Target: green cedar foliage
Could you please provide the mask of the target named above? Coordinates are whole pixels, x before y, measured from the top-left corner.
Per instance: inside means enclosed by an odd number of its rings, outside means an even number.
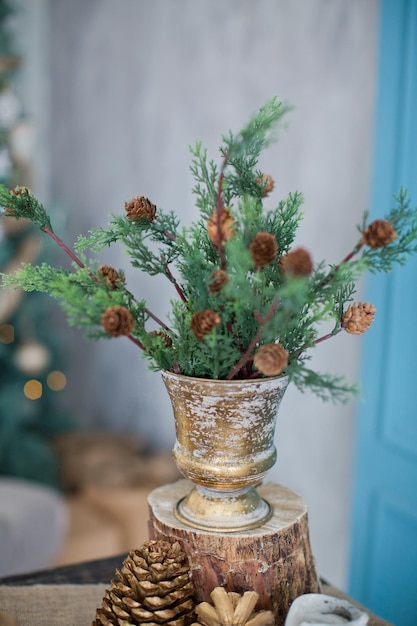
[[[386,246],[376,249],[364,245],[361,235],[367,225],[367,215],[359,229],[361,234],[351,253],[336,267],[320,262],[309,275],[300,277],[284,275],[280,267],[280,258],[292,249],[301,217],[302,195],[297,192],[291,193],[273,209],[266,210],[263,205],[265,185],[257,165],[262,150],[274,140],[288,108],[274,97],[258,111],[240,133],[224,135],[220,149],[221,161],[219,165],[209,159],[200,142],[191,148],[195,201],[200,213],[199,219],[188,228],[182,228],[175,213],[158,208],[155,220],[129,218],[112,214],[108,227],[91,231],[87,237],[80,236],[73,252],[56,236],[45,210],[30,192],[20,189],[17,195],[2,187],[0,191],[0,203],[10,217],[29,219],[58,243],[72,259],[73,267],[69,270],[57,269],[45,264],[38,266],[25,265],[13,276],[3,276],[3,285],[46,292],[61,302],[71,324],[86,327],[89,338],[108,337],[101,324],[101,316],[108,307],[119,305],[131,310],[136,322],[129,338],[142,348],[151,369],[168,369],[185,375],[218,379],[255,377],[260,375],[253,363],[254,352],[261,345],[279,341],[289,353],[289,361],[284,371],[300,390],[308,388],[324,399],[345,399],[347,394],[355,389],[341,377],[317,373],[308,367],[309,350],[326,338],[331,338],[342,330],[342,315],[355,293],[357,280],[366,272],[389,272],[395,263],[403,263],[408,255],[417,250],[417,211],[411,208],[405,192],[401,190],[388,217],[399,236]],[[131,265],[152,276],[161,274],[171,282],[177,295],[164,323],[128,290],[120,270],[116,289],[110,287],[98,272],[98,262],[87,257],[87,253],[97,253],[116,242],[124,243]],[[260,269],[256,268],[248,247],[260,232],[274,235],[278,250],[277,258]],[[226,210],[231,214],[233,236],[224,241],[212,241],[208,235],[207,222],[215,213],[220,217]],[[216,311],[221,321],[201,339],[191,329],[192,315],[205,310]],[[228,281],[218,292],[210,290],[213,272],[220,269],[227,273]]]

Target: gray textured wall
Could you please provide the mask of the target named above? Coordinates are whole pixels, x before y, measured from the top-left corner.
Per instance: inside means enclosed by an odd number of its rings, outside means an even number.
[[[106,223],[109,212],[123,211],[124,201],[142,193],[164,208],[176,210],[187,223],[196,216],[191,190],[188,145],[200,138],[216,159],[220,135],[230,129],[238,130],[253,111],[275,93],[295,106],[288,129],[262,159],[262,168],[273,175],[277,184],[270,201],[274,204],[291,190],[301,190],[305,197],[305,216],[297,242],[310,248],[315,260],[339,261],[349,250],[356,237],[355,228],[368,201],[378,20],[378,0],[124,0],[25,0],[26,8],[43,16],[32,38],[32,66],[39,80],[32,81],[34,114],[40,129],[39,185],[45,197],[58,203],[66,217],[61,225],[69,241],[79,232]],[[291,388],[282,404],[277,432],[278,463],[269,476],[301,493],[309,505],[312,542],[321,575],[344,587],[348,546],[355,402],[342,406],[326,405],[309,394],[301,395]],[[67,330],[71,359],[67,402],[85,425],[140,432],[159,446],[170,447],[174,436],[170,407],[158,374],[148,372],[135,347],[122,340],[86,345],[75,330]],[[336,371],[354,379],[359,377],[359,339],[341,336],[317,349],[312,364],[319,369]],[[168,284],[150,281],[134,271],[128,271],[128,287],[163,315],[173,291]],[[118,250],[106,259],[119,267],[126,264],[123,253]]]

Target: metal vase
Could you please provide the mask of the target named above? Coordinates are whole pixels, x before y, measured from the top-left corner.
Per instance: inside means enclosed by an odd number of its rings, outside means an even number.
[[[272,515],[271,506],[260,497],[255,487],[263,478],[276,461],[276,449],[274,445],[274,435],[278,408],[288,385],[288,377],[284,376],[250,380],[230,381],[195,378],[164,371],[162,375],[173,407],[176,429],[176,440],[173,451],[173,457],[181,473],[196,485],[186,498],[182,499],[177,505],[176,514],[181,521],[196,528],[218,532],[233,532],[257,527],[266,522]]]

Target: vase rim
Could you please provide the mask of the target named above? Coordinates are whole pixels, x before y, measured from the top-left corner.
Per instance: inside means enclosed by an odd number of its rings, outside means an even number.
[[[261,378],[257,378],[249,379],[251,378],[236,379],[230,380],[224,379],[208,378],[195,376],[191,376],[183,374],[177,373],[167,370],[162,369],[160,374],[164,375],[169,376],[180,379],[184,379],[198,381],[204,383],[212,383],[235,384],[258,384],[264,382],[268,382],[281,379],[284,381],[288,381],[289,376],[285,374],[281,374],[274,376],[269,376]]]

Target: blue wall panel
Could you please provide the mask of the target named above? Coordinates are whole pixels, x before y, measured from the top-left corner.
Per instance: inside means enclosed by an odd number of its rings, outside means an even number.
[[[359,413],[350,580],[350,595],[398,626],[417,626],[417,370],[417,258],[413,257],[405,267],[397,268],[390,276],[373,277],[367,282],[366,299],[377,306],[376,322],[364,339],[363,368],[362,378],[365,397]],[[408,189],[413,206],[417,205],[417,0],[381,0],[379,68],[374,145],[374,168],[372,184],[371,216],[375,218],[386,214],[393,204],[392,197],[402,187]]]

